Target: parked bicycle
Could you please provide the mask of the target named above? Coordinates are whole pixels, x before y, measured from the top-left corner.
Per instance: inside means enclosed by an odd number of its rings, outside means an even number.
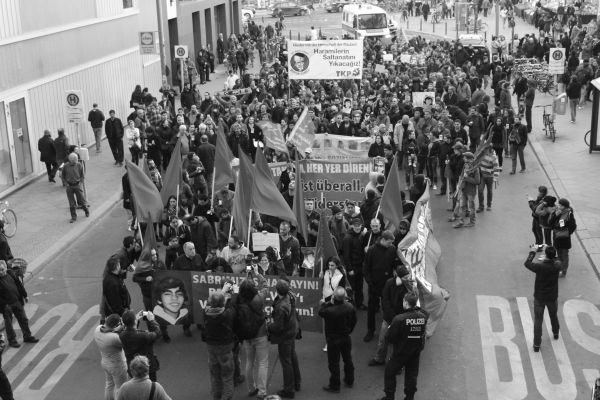
[[[550,138],[554,143],[556,136],[556,131],[554,125],[554,115],[546,112],[546,107],[552,107],[551,103],[550,105],[539,105],[534,107],[543,107],[543,122],[544,126],[543,130],[545,131],[546,136]]]
[[[17,228],[17,218],[16,214],[13,210],[9,208],[9,204],[8,201],[0,202],[0,218],[4,223],[4,228],[6,237],[12,238],[16,234]]]

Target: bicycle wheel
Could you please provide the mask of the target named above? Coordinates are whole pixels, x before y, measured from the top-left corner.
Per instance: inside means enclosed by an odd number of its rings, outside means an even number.
[[[544,127],[543,129],[545,133],[546,136],[548,136],[549,132],[548,133],[549,124],[550,120],[549,122],[548,114],[543,114],[543,123]]]
[[[589,131],[587,131],[584,136],[584,141],[587,146],[591,145],[590,144],[589,141],[590,133],[591,135],[591,130]]]
[[[3,215],[5,235],[10,238],[11,238],[16,234],[17,228],[17,217],[13,210],[9,209],[6,209]]]
[[[550,121],[549,127],[550,133],[550,135],[552,142],[555,142],[556,134],[554,126],[553,121]]]

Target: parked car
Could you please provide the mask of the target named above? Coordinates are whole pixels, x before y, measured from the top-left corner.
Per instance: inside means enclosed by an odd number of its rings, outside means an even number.
[[[309,8],[296,2],[290,1],[286,1],[284,2],[280,2],[272,4],[272,16],[277,17],[281,15],[282,12],[284,16],[302,16],[308,14]]]
[[[350,4],[354,2],[354,0],[333,0],[335,1],[331,1],[326,4],[325,8],[328,13],[337,12],[342,12],[345,5]]]

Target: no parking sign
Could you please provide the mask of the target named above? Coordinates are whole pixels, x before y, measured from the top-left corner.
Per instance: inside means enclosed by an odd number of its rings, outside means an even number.
[[[182,59],[184,59],[188,57],[188,46],[184,45],[176,45],[178,46],[174,46],[174,48],[175,58]]]

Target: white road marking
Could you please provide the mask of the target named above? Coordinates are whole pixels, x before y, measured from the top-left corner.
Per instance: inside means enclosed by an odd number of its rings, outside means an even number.
[[[562,335],[559,336],[559,340],[553,340],[550,320],[547,311],[545,311],[544,319],[546,330],[542,335],[542,346],[540,352],[536,353],[533,352],[533,321],[532,316],[527,298],[521,297],[517,297],[517,303],[525,337],[529,356],[534,374],[536,386],[540,394],[547,400],[574,400],[577,395],[576,379],[568,355]],[[561,378],[560,383],[553,384],[549,378],[546,366],[544,362],[543,353],[549,352],[551,347],[554,353]]]
[[[516,334],[509,302],[504,297],[476,295],[482,345],[482,350],[485,369],[486,382],[489,399],[500,400],[524,400],[528,394],[520,352],[518,346],[513,340]],[[507,381],[502,381],[499,373],[496,347],[501,347],[507,349],[512,379]],[[492,327],[491,312],[494,308],[500,312],[503,329],[502,331],[493,331]]]
[[[588,301],[576,299],[572,299],[564,302],[563,313],[565,324],[569,330],[570,334],[574,341],[587,350],[600,356],[600,341],[584,332],[578,317],[580,313],[583,314],[587,314],[596,327],[600,327],[600,310],[593,304]]]

